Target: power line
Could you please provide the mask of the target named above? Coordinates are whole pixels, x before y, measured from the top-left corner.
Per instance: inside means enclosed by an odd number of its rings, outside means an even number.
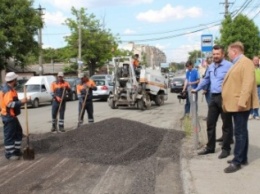
[[[204,27],[206,28],[203,28],[189,32],[178,34],[164,37],[154,38],[147,39],[135,40],[126,40],[124,41],[124,40],[120,42],[139,42],[153,41],[167,39],[169,39],[182,36],[195,33],[202,31],[208,28],[209,27]],[[215,26],[219,26],[221,24],[219,23],[217,24],[213,25]]]

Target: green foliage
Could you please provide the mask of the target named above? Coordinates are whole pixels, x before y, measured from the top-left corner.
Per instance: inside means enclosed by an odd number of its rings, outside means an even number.
[[[195,50],[188,53],[188,56],[189,54],[188,60],[193,62],[194,63],[195,63],[197,58],[205,57],[204,56],[204,54],[199,50]]]
[[[0,43],[1,47],[0,52],[0,69],[4,69],[7,64],[8,59],[13,58],[17,61],[20,66],[25,66],[26,58],[26,54],[33,55],[37,55],[39,49],[38,44],[34,39],[34,37],[37,33],[38,28],[42,25],[41,20],[37,11],[32,6],[32,0],[12,0],[14,1],[6,0],[0,0]]]
[[[66,37],[66,41],[69,47],[72,52],[77,53],[78,48],[79,26],[81,26],[82,38],[82,60],[84,63],[84,69],[88,68],[90,75],[94,74],[96,68],[100,67],[106,63],[107,61],[111,59],[115,50],[117,50],[117,38],[113,36],[109,29],[105,29],[105,26],[98,20],[96,18],[93,14],[89,14],[84,11],[87,9],[82,8],[78,10],[72,7],[72,15],[77,19],[72,19],[70,18],[65,21],[65,23],[71,31],[71,35]]]
[[[230,15],[225,18],[222,22],[220,33],[221,34],[220,38],[215,41],[216,42],[222,45],[227,49],[228,45],[236,41],[240,41],[244,44],[245,50],[245,55],[251,58],[256,54],[258,54],[260,49],[260,43],[259,30],[252,20],[251,20],[246,16],[240,14],[233,19],[232,19]]]

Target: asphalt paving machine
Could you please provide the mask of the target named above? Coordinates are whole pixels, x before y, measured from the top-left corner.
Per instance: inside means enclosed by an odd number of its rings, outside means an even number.
[[[164,104],[164,101],[168,99],[168,80],[167,75],[163,75],[159,69],[155,69],[144,67],[134,68],[132,60],[132,57],[126,56],[128,57],[113,57],[113,63],[115,68],[114,75],[114,82],[113,93],[109,96],[108,101],[109,106],[113,109],[123,106],[128,107],[136,107],[142,110],[149,109],[151,106],[153,100],[157,106]]]

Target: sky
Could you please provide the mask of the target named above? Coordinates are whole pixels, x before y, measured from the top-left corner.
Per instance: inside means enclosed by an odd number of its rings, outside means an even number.
[[[42,32],[43,37],[43,48],[58,48],[66,46],[64,36],[70,34],[70,30],[62,23],[68,18],[74,18],[71,14],[71,7],[73,6],[78,9],[82,7],[85,8],[88,14],[94,14],[96,18],[105,22],[105,27],[110,30],[115,35],[119,35],[121,41],[120,48],[124,48],[128,41],[132,41],[138,44],[153,46],[157,47],[165,53],[167,58],[167,62],[185,62],[188,57],[188,52],[201,49],[201,35],[212,34],[214,39],[219,36],[220,23],[224,18],[224,14],[225,8],[224,4],[225,0],[34,0],[34,7],[37,8],[40,6],[44,9],[43,19],[45,24]],[[260,0],[229,0],[230,3],[229,8],[229,13],[242,13],[254,21],[256,25],[260,28]]]

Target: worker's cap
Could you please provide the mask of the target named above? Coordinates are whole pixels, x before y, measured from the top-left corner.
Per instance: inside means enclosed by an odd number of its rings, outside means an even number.
[[[13,72],[8,72],[10,73],[7,73],[5,77],[5,81],[8,82],[12,81],[18,78],[18,75]]]
[[[58,72],[57,76],[60,77],[64,77],[64,73],[62,72]]]

